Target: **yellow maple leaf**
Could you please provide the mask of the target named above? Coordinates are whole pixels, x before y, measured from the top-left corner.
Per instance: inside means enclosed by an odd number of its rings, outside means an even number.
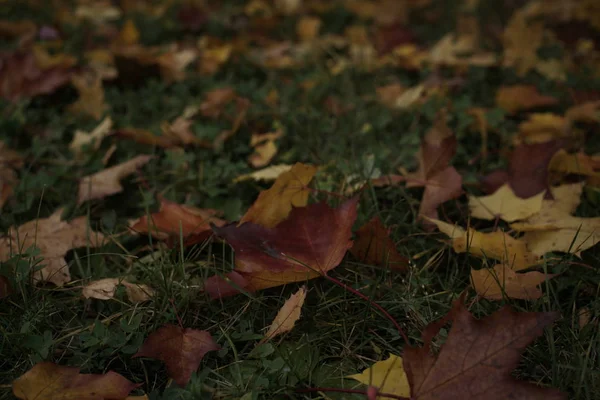
[[[295,323],[300,317],[301,310],[305,300],[307,291],[305,286],[303,286],[287,300],[277,314],[264,338],[259,343],[263,343],[271,339],[276,336],[289,331],[294,327]]]
[[[472,216],[481,219],[491,220],[499,218],[505,221],[510,222],[525,219],[535,214],[541,210],[545,191],[534,196],[524,199],[517,196],[510,187],[509,184],[505,184],[496,191],[492,195],[479,197],[475,196],[469,196],[469,206]]]
[[[251,222],[267,227],[273,227],[286,218],[289,214],[293,207],[301,207],[306,206],[308,200],[309,190],[307,187],[318,169],[314,166],[297,163],[290,170],[279,175],[270,189],[261,192],[258,198],[246,213],[240,221],[240,223]]]
[[[380,392],[408,398],[410,395],[410,388],[407,376],[403,365],[403,361],[401,357],[391,354],[388,359],[374,363],[371,367],[358,374],[351,375],[348,377],[367,385],[374,386],[378,388]]]
[[[471,282],[476,292],[481,296],[490,300],[501,300],[505,297],[515,299],[533,300],[542,297],[542,292],[537,286],[546,280],[551,278],[555,275],[534,271],[519,273],[515,272],[511,267],[505,264],[498,264],[492,268],[486,268],[477,270],[471,269]]]

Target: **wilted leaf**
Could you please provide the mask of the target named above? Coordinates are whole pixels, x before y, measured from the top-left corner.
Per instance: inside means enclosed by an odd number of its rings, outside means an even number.
[[[543,294],[537,286],[556,275],[533,271],[522,273],[517,273],[511,268],[505,264],[498,264],[492,268],[486,268],[477,270],[471,269],[471,282],[476,292],[483,297],[490,300],[501,300],[505,298],[531,300],[539,299]]]
[[[148,233],[159,239],[166,239],[170,237],[179,239],[179,237],[186,238],[191,235],[203,236],[205,239],[212,234],[211,225],[221,226],[225,224],[224,220],[217,218],[220,212],[213,209],[201,209],[186,205],[178,204],[165,199],[161,197],[159,211],[148,216],[143,216],[131,223],[130,228],[134,231],[141,234]]]
[[[338,209],[332,209],[325,202],[292,209],[287,219],[272,228],[268,228],[254,223],[244,223],[239,226],[232,224],[219,228],[214,228],[215,233],[232,246],[236,254],[236,267],[233,272],[227,275],[227,280],[217,276],[209,278],[205,283],[205,289],[213,299],[240,293],[238,288],[248,291],[255,291],[288,283],[308,280],[325,274],[341,262],[346,252],[352,245],[351,228],[356,218],[358,198],[345,201]],[[229,285],[230,280],[237,286]]]
[[[122,376],[112,371],[102,375],[96,374],[80,374],[77,367],[62,366],[49,362],[43,362],[35,365],[28,371],[13,382],[13,393],[17,398],[25,400],[50,400],[69,399],[86,400],[123,399],[134,389],[139,386],[131,382]]]
[[[121,192],[123,188],[120,183],[120,180],[133,173],[152,159],[152,155],[140,155],[130,160],[99,172],[82,178],[79,183],[78,204],[82,203],[89,200],[99,199]]]
[[[185,386],[189,381],[193,372],[197,370],[203,357],[210,351],[216,351],[220,348],[209,333],[210,332],[187,328],[167,324],[163,326],[148,336],[137,353],[132,357],[147,357],[157,359],[164,362],[167,368],[168,375],[180,386]]]
[[[247,180],[251,180],[260,181],[260,180],[267,181],[275,180],[282,174],[291,170],[292,166],[293,165],[280,164],[276,165],[273,165],[253,172],[248,174],[241,175],[237,177],[233,180],[234,183],[243,181]]]
[[[540,94],[535,86],[531,85],[515,85],[513,86],[504,86],[499,89],[496,95],[496,103],[498,107],[502,108],[511,114],[521,111],[558,104],[558,100],[553,97]]]
[[[358,381],[366,385],[378,387],[379,392],[409,398],[410,396],[410,389],[407,376],[403,364],[403,360],[398,356],[391,354],[388,359],[374,363],[370,368],[366,369],[360,374],[351,375],[348,377]]]
[[[491,195],[485,196],[469,196],[469,206],[471,216],[482,219],[491,220],[498,218],[508,222],[525,219],[537,213],[541,210],[545,192],[541,192],[534,196],[524,199],[516,196],[508,184],[505,184]]]
[[[280,334],[288,332],[292,330],[296,322],[300,317],[301,310],[306,296],[306,287],[303,286],[287,300],[277,314],[264,338],[259,343],[263,343],[269,340]]]
[[[112,133],[112,127],[113,123],[111,117],[107,117],[91,132],[87,132],[79,130],[75,131],[74,137],[69,146],[70,149],[74,154],[76,158],[80,158],[85,146],[91,146],[95,151],[99,148],[103,139]]]
[[[78,217],[69,222],[60,220],[63,209],[59,209],[49,217],[30,221],[16,228],[12,226],[6,236],[0,238],[0,261],[6,261],[14,255],[23,252],[33,245],[41,250],[39,256],[43,258],[42,262],[43,268],[34,273],[34,281],[49,281],[60,287],[71,280],[67,264],[64,257],[69,250],[84,246],[96,247],[101,245],[104,239],[103,235],[90,229],[86,217]]]
[[[379,217],[374,217],[368,222],[355,232],[356,238],[352,247],[349,252],[364,263],[378,265],[387,266],[391,269],[403,271],[407,270],[409,262],[407,258],[400,255],[397,251],[394,243],[389,236],[389,231],[383,224]]]
[[[273,227],[288,217],[293,207],[301,207],[306,206],[310,192],[307,187],[318,169],[314,166],[297,163],[289,171],[282,173],[276,180],[270,189],[261,192],[257,199],[242,218],[240,223],[251,222],[268,228]]]
[[[117,286],[122,285],[125,287],[127,295],[130,301],[134,303],[141,302],[149,300],[154,293],[153,289],[146,285],[140,284],[134,284],[118,278],[105,278],[88,283],[87,285],[83,287],[82,294],[85,298],[92,298],[102,300],[108,300],[113,298],[116,292]]]
[[[541,260],[538,256],[529,251],[525,241],[516,239],[504,232],[498,231],[487,233],[479,232],[470,227],[466,232],[463,228],[437,220],[430,219],[438,228],[442,232],[451,238],[454,251],[461,253],[467,252],[472,255],[485,259],[494,259],[508,265],[515,271],[519,271],[538,264]]]
[[[540,313],[524,312],[517,312],[507,306],[487,317],[478,321],[468,312],[461,299],[456,300],[452,309],[442,321],[433,322],[423,332],[423,347],[404,347],[404,364],[411,390],[411,399],[418,400],[484,399],[488,400],[529,399],[563,400],[567,398],[556,389],[544,388],[528,382],[518,380],[512,376],[512,370],[517,367],[521,354],[534,339],[542,334],[544,328],[558,317],[557,313],[549,312]],[[453,323],[447,338],[436,357],[431,352],[432,340],[442,327],[442,323],[450,319]]]

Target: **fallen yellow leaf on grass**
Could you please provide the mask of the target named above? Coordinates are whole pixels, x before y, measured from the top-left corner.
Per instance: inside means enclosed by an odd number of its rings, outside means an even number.
[[[263,167],[270,163],[277,152],[277,148],[275,141],[283,136],[283,132],[280,128],[279,130],[272,132],[261,134],[253,134],[251,137],[250,145],[255,151],[248,157],[248,161],[252,167],[257,168]]]
[[[250,222],[267,227],[273,227],[285,219],[286,219],[293,207],[302,207],[306,206],[310,191],[307,187],[318,169],[314,166],[297,163],[290,170],[281,174],[274,183],[270,189],[261,192],[258,198],[242,218],[239,223]]]
[[[263,343],[281,334],[292,330],[296,322],[300,317],[301,310],[305,300],[307,291],[305,285],[287,300],[277,314],[268,331],[260,342]]]
[[[261,169],[248,174],[244,174],[237,177],[232,181],[235,183],[240,182],[246,180],[253,180],[258,181],[260,180],[269,181],[277,179],[282,173],[289,171],[292,167],[291,165],[283,164],[279,164],[277,165],[273,165],[266,168]]]
[[[556,275],[534,271],[522,273],[517,273],[509,266],[505,264],[498,264],[492,268],[486,268],[477,270],[471,269],[471,282],[476,292],[481,296],[490,300],[500,300],[504,298],[531,300],[538,299],[543,295],[538,285]]]
[[[510,222],[525,219],[537,213],[541,210],[545,191],[523,200],[514,193],[509,184],[505,184],[491,195],[478,197],[476,196],[469,196],[469,205],[471,216],[482,219],[491,220],[499,218],[505,221]]]
[[[97,120],[101,118],[107,108],[105,101],[105,95],[100,74],[89,74],[76,75],[72,77],[71,81],[79,93],[79,98],[67,108],[71,113],[87,115]]]
[[[553,157],[550,162],[548,167],[550,171],[565,175],[573,174],[594,177],[600,177],[600,172],[595,171],[600,168],[600,164],[584,153],[567,153],[564,149],[560,149]]]
[[[154,290],[148,286],[143,284],[134,284],[118,278],[105,278],[88,283],[87,285],[83,287],[82,294],[85,298],[92,298],[102,300],[108,300],[114,298],[117,286],[121,285],[125,287],[127,296],[131,302],[136,303],[146,301],[154,294]]]
[[[388,359],[374,363],[370,368],[366,369],[361,373],[348,376],[348,377],[356,380],[366,385],[378,387],[379,392],[408,398],[410,395],[410,388],[407,376],[403,364],[403,360],[398,356],[391,354]]]
[[[79,184],[78,205],[89,200],[99,199],[121,192],[123,188],[120,183],[120,180],[133,173],[152,159],[152,155],[140,155],[128,161],[88,176],[82,178]]]
[[[568,136],[571,131],[571,127],[569,121],[564,117],[551,113],[532,113],[526,121],[522,122],[519,126],[519,132],[516,138],[517,143],[524,143],[528,144],[537,143],[544,143],[555,139],[559,139]]]
[[[112,133],[112,127],[113,123],[111,117],[107,117],[91,132],[87,132],[79,130],[75,131],[74,137],[69,146],[70,150],[73,152],[76,158],[80,158],[85,146],[91,146],[95,151],[99,148],[103,139]]]
[[[538,264],[541,260],[537,255],[528,250],[526,242],[515,238],[502,231],[497,231],[489,233],[483,233],[471,228],[465,231],[463,228],[446,223],[442,221],[431,219],[427,219],[436,225],[440,231],[451,238],[454,251],[458,253],[463,253],[468,252],[474,256],[486,259],[493,259],[508,265],[515,271],[519,271]]]
[[[496,103],[498,107],[502,108],[511,114],[521,111],[540,107],[553,105],[558,103],[557,99],[553,97],[540,94],[535,86],[531,85],[515,85],[513,86],[504,86],[499,89],[496,95]]]

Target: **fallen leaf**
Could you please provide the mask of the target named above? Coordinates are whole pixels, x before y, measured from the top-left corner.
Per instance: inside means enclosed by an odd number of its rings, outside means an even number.
[[[112,127],[113,123],[111,117],[107,117],[91,132],[87,132],[79,130],[76,130],[73,138],[69,146],[70,150],[73,152],[76,158],[81,158],[85,147],[90,145],[95,151],[99,148],[103,139],[111,134],[112,134]]]
[[[152,159],[152,155],[140,155],[130,160],[120,164],[91,175],[81,178],[79,185],[78,200],[78,205],[89,200],[99,199],[121,192],[123,188],[120,183],[120,180],[133,173],[147,163]]]
[[[123,25],[121,29],[117,38],[117,42],[122,45],[133,45],[138,43],[140,38],[140,34],[135,24],[131,19],[127,19]]]
[[[105,103],[105,96],[102,84],[102,79],[100,75],[94,73],[90,74],[86,74],[72,75],[71,82],[77,90],[79,94],[79,98],[67,108],[70,112],[89,116],[97,120],[99,120],[107,109],[107,105]]]
[[[264,337],[259,343],[263,343],[272,339],[276,336],[290,331],[292,330],[296,322],[300,317],[302,307],[306,297],[306,286],[303,286],[287,300],[277,314]]]
[[[478,45],[477,36],[457,35],[453,33],[449,33],[443,37],[430,49],[428,59],[431,63],[436,65],[457,66],[471,66],[487,67],[495,65],[498,63],[496,55],[490,52],[483,52]]]
[[[356,380],[366,385],[377,387],[379,392],[398,396],[408,398],[410,397],[410,387],[408,382],[408,378],[404,369],[402,357],[392,354],[385,360],[376,362],[369,368],[364,370],[362,373],[348,376],[348,377]]]
[[[525,241],[514,238],[506,233],[501,231],[497,231],[489,233],[483,233],[471,228],[465,230],[458,226],[452,225],[438,220],[430,219],[428,220],[435,224],[441,232],[451,238],[454,251],[458,253],[463,253],[467,252],[471,255],[485,259],[494,259],[508,265],[515,271],[519,271],[530,267],[539,264],[541,260],[538,255],[534,254],[529,250]]]
[[[319,18],[310,16],[302,16],[298,21],[296,25],[296,32],[298,39],[302,42],[309,42],[313,40],[318,36],[320,28],[321,28],[322,22]]]
[[[211,90],[205,94],[205,99],[198,108],[202,116],[213,118],[218,118],[223,113],[226,106],[228,104],[236,98],[236,93],[234,89],[228,87]]]
[[[542,334],[545,327],[557,319],[558,314],[553,312],[534,313],[530,312],[517,312],[507,306],[481,320],[475,320],[466,308],[461,297],[454,302],[452,310],[440,321],[435,321],[424,330],[422,336],[424,344],[422,347],[405,347],[403,361],[410,385],[411,399],[417,400],[450,399],[472,399],[503,400],[508,398],[527,399],[563,400],[567,397],[556,389],[541,387],[525,381],[520,381],[512,376],[512,370],[517,367],[521,354],[534,339]],[[431,350],[433,338],[438,334],[444,323],[450,319],[453,323],[447,338],[438,354],[434,356]]]
[[[239,223],[251,222],[255,224],[270,228],[275,226],[287,218],[293,207],[302,207],[306,206],[310,192],[307,187],[318,169],[313,166],[300,163],[296,163],[289,171],[280,174],[270,189],[262,191],[257,199],[242,218]]]
[[[553,97],[540,94],[535,86],[530,85],[501,86],[496,95],[496,105],[511,114],[536,108],[550,106],[558,104],[558,100]]]
[[[283,136],[283,132],[280,128],[279,130],[272,132],[261,134],[253,134],[251,137],[250,146],[254,148],[254,152],[248,158],[250,165],[255,168],[260,168],[265,166],[270,163],[270,162],[277,153],[277,148],[275,141]]]
[[[564,117],[550,113],[533,113],[528,116],[528,120],[522,122],[519,126],[519,131],[516,139],[520,145],[520,143],[532,144],[533,143],[543,143],[557,139],[566,138],[571,132],[571,127],[569,121]]]
[[[221,212],[213,209],[201,209],[191,206],[180,204],[161,198],[159,211],[148,216],[143,216],[134,221],[130,225],[130,229],[140,234],[150,233],[153,237],[163,240],[170,238],[186,238],[192,235],[208,237],[212,234],[211,228],[211,224],[218,226],[224,225],[227,222],[216,217]]]
[[[541,298],[543,294],[537,286],[556,275],[533,271],[522,273],[517,273],[509,266],[505,264],[498,264],[492,268],[487,268],[476,270],[471,268],[471,281],[474,288],[478,295],[490,300],[502,300],[505,298],[514,299],[533,300]]]
[[[220,346],[215,342],[209,332],[167,324],[163,326],[148,336],[138,351],[133,357],[145,357],[157,359],[164,362],[166,366],[168,375],[180,386],[185,386],[189,381],[193,372],[197,370],[205,354],[211,351],[219,350]]]
[[[508,184],[505,184],[491,195],[485,196],[469,196],[469,203],[470,213],[472,217],[488,220],[493,220],[497,218],[510,222],[525,219],[537,213],[541,210],[545,192],[541,192],[534,196],[524,199],[517,197]]]
[[[114,137],[129,139],[134,141],[137,143],[160,147],[163,148],[171,148],[177,146],[178,142],[173,136],[161,136],[155,135],[151,132],[147,130],[143,129],[133,128],[122,128],[114,131]]]
[[[537,5],[533,3],[514,12],[505,29],[504,28],[503,41],[504,48],[503,63],[505,67],[513,67],[519,76],[523,76],[537,65],[540,61],[537,51],[543,43],[544,35],[544,22],[537,18],[532,18],[533,7]]]
[[[212,144],[208,141],[197,137],[194,133],[191,128],[193,121],[190,117],[186,116],[184,111],[184,115],[178,117],[171,123],[165,122],[160,126],[164,137],[171,140],[172,144],[191,145],[206,148],[212,148]]]
[[[400,255],[397,251],[394,243],[389,236],[389,231],[383,224],[379,217],[374,217],[368,222],[355,232],[356,238],[350,252],[358,259],[365,263],[375,265],[386,266],[393,270],[406,271],[408,268],[409,262],[407,258]]]
[[[250,292],[294,282],[308,280],[325,274],[341,262],[346,252],[352,245],[351,228],[356,218],[358,197],[345,202],[338,209],[332,209],[325,202],[292,209],[288,218],[274,227],[270,228],[252,223],[244,223],[239,226],[232,224],[213,229],[217,235],[225,240],[234,249],[236,256],[236,266],[233,272],[227,274],[227,280],[215,275],[205,281],[205,289],[212,298],[219,298],[239,293],[238,287]]]
[[[566,111],[565,116],[568,120],[573,121],[588,123],[600,123],[600,101],[592,101],[576,105],[571,107]]]
[[[563,149],[562,149],[555,153],[548,165],[548,169],[553,172],[563,175],[567,175],[571,174],[599,178],[600,174],[597,170],[600,170],[600,163],[594,160],[589,156],[582,152],[576,153],[568,153]]]
[[[48,400],[67,399],[88,400],[123,399],[133,390],[139,386],[131,382],[116,372],[110,371],[105,374],[80,374],[77,367],[62,366],[49,362],[42,362],[35,365],[28,371],[13,382],[13,393],[18,399],[29,400]]]
[[[235,183],[247,180],[264,181],[268,181],[275,180],[282,174],[291,170],[292,165],[280,164],[278,165],[273,165],[253,172],[248,174],[244,174],[237,177],[232,181]]]
[[[1,210],[13,193],[14,189],[17,185],[19,181],[16,170],[21,168],[23,165],[23,159],[20,154],[6,146],[4,142],[0,140],[0,210]]]
[[[7,235],[0,238],[0,261],[6,261],[15,255],[23,252],[33,245],[39,248],[43,267],[34,273],[33,279],[37,282],[49,281],[59,287],[72,280],[64,257],[69,250],[80,247],[99,247],[105,239],[101,233],[94,231],[90,228],[86,217],[78,217],[68,222],[60,220],[63,209],[59,209],[47,218],[32,220],[16,228],[11,226]]]
[[[154,293],[153,289],[146,285],[140,284],[134,284],[118,278],[105,278],[88,283],[82,290],[82,295],[86,298],[92,298],[102,300],[108,300],[113,298],[116,292],[117,286],[121,285],[125,287],[127,295],[130,301],[134,303],[148,301]]]

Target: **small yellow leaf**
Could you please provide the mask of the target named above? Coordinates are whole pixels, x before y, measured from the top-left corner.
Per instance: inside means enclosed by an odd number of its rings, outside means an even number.
[[[546,280],[552,278],[554,275],[534,271],[522,273],[517,273],[505,264],[498,264],[490,269],[471,270],[471,278],[472,284],[476,292],[481,296],[490,300],[501,300],[505,297],[513,299],[518,299],[531,300],[538,299],[542,296],[542,292],[537,286]]]
[[[566,175],[573,174],[594,177],[600,177],[600,172],[597,172],[594,167],[597,167],[598,162],[594,162],[592,158],[584,153],[568,153],[563,149],[561,149],[553,156],[549,164],[548,169],[551,171]]]
[[[248,174],[241,175],[237,177],[232,181],[235,183],[240,182],[246,180],[253,180],[257,181],[260,180],[269,181],[277,179],[282,173],[289,171],[292,167],[291,165],[283,164],[273,165],[269,167],[258,170]]]
[[[348,376],[366,385],[376,386],[380,392],[408,398],[410,395],[410,388],[407,376],[403,366],[402,358],[398,356],[391,354],[389,358],[383,361],[379,361],[375,363],[369,368],[358,374]]]
[[[130,301],[134,303],[148,301],[155,291],[148,286],[141,284],[134,284],[118,278],[106,278],[90,282],[82,289],[82,295],[86,298],[93,298],[101,300],[108,300],[114,298],[117,286],[121,285],[125,286],[127,295]]]
[[[76,75],[72,77],[72,83],[79,93],[79,97],[74,103],[69,106],[68,110],[73,113],[87,115],[99,121],[107,107],[105,103],[105,95],[100,74],[93,73],[87,74]]]
[[[286,301],[276,316],[264,338],[259,343],[263,343],[270,340],[276,336],[289,331],[294,327],[295,323],[300,317],[301,310],[306,297],[306,286],[303,286]]]
[[[478,197],[474,196],[469,196],[469,206],[472,216],[481,219],[492,220],[499,218],[505,221],[510,222],[527,218],[535,214],[541,210],[543,200],[545,191],[526,199],[522,199],[516,195],[507,183],[491,195]]]
[[[75,133],[74,137],[69,146],[70,150],[73,152],[76,158],[81,158],[83,148],[88,145],[92,144],[94,150],[98,149],[103,139],[107,136],[111,134],[112,125],[113,123],[111,117],[107,117],[90,133],[84,131],[78,130]]]

